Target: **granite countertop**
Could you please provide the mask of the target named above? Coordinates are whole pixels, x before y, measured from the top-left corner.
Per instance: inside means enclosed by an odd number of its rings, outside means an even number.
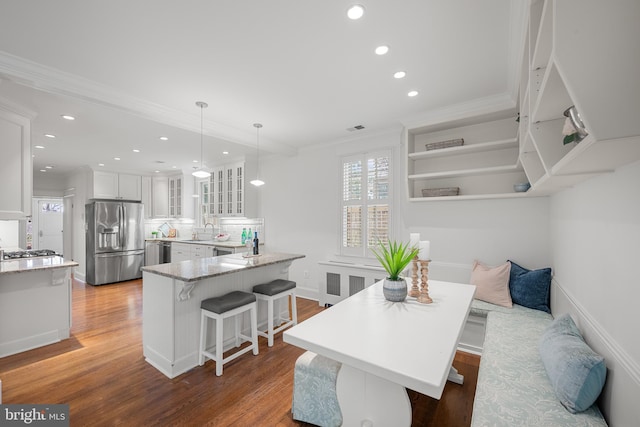
[[[79,265],[76,261],[69,261],[59,256],[49,256],[47,257],[38,257],[9,260],[4,260],[0,262],[0,274],[11,273],[21,273],[39,270],[75,267]]]
[[[148,242],[167,242],[178,243],[193,244],[213,246],[232,248],[241,248],[246,246],[238,241],[228,241],[206,240],[197,240],[187,239],[183,240],[176,238],[146,238],[145,241]]]
[[[253,268],[258,268],[269,265],[286,262],[306,257],[304,255],[298,254],[276,253],[265,253],[258,256],[245,258],[244,254],[236,254],[205,258],[166,264],[162,264],[142,267],[142,271],[176,279],[185,282],[191,282],[222,275],[229,274]]]

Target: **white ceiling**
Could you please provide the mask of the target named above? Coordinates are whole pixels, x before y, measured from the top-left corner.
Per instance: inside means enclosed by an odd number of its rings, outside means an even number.
[[[292,154],[301,147],[351,138],[356,134],[346,129],[360,124],[366,127],[356,135],[389,129],[443,108],[506,94],[514,100],[526,2],[518,0],[387,0],[327,1],[113,0],[102,2],[78,0],[3,0],[0,9],[0,102],[32,112],[32,144],[46,147],[34,150],[34,170],[53,165],[52,171],[66,172],[78,166],[105,163],[105,169],[134,170],[145,173],[172,168],[191,169],[200,155],[200,111],[195,102],[204,101],[205,164],[210,166],[255,152],[256,132],[253,123],[262,122],[260,148],[268,152]],[[355,1],[366,6],[365,16],[357,22],[346,18],[346,8]],[[390,52],[384,56],[374,55],[375,46],[389,44]],[[405,79],[393,79],[394,71],[407,71]],[[60,119],[61,114],[75,115],[77,120],[70,122]],[[421,92],[412,99],[406,93],[413,89]],[[56,139],[45,138],[44,133],[56,134]],[[165,142],[157,140],[162,134],[170,138]]]

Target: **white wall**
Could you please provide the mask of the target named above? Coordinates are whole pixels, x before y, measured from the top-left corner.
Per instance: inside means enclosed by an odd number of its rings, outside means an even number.
[[[571,296],[624,348],[634,360],[640,361],[640,343],[638,339],[637,322],[630,317],[637,312],[640,295],[640,287],[637,273],[633,267],[640,259],[640,191],[638,187],[640,180],[640,163],[634,163],[609,174],[593,179],[571,189],[552,196],[551,201],[551,240],[556,282]]]
[[[34,169],[33,184],[33,196],[50,197],[62,197],[64,193],[66,181],[66,177],[64,176],[43,172],[40,172]]]
[[[640,192],[637,187],[640,182],[640,161],[621,168],[614,173],[594,178],[575,187],[552,196],[550,204],[550,224],[553,265],[555,273],[552,300],[554,316],[568,311],[577,322],[588,343],[606,358],[608,377],[600,405],[611,425],[637,425],[640,420],[640,410],[637,405],[637,397],[640,392],[640,341],[638,337],[638,321],[636,317],[640,295],[638,275],[634,268],[640,259]]]
[[[71,200],[71,218],[72,233],[73,261],[80,263],[75,272],[75,278],[84,281],[86,269],[85,240],[85,204],[87,200],[87,189],[88,185],[87,172],[80,169],[77,173],[68,176],[65,188],[73,188],[72,195],[68,195]]]
[[[420,232],[422,240],[431,240],[431,258],[430,278],[468,282],[472,261],[476,258],[493,265],[512,259],[527,268],[540,268],[550,266],[548,198],[496,199],[474,201],[406,202],[406,187],[404,151],[400,128],[383,134],[306,149],[291,157],[271,156],[261,159],[261,170],[266,183],[260,190],[259,215],[265,218],[268,250],[306,254],[306,258],[293,262],[289,276],[298,283],[301,295],[316,296],[320,279],[317,262],[337,259],[339,239],[341,168],[341,156],[386,147],[393,147],[394,182],[393,225],[396,239],[408,241],[409,232]]]

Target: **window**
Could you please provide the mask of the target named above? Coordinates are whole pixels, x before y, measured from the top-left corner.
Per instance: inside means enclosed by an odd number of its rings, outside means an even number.
[[[391,175],[390,160],[391,156],[389,151],[385,151],[347,157],[343,159],[342,164],[343,177],[342,182],[342,231],[341,254],[346,255],[366,257],[370,255],[370,249],[376,246],[378,241],[386,242],[389,238],[390,232],[390,179]]]

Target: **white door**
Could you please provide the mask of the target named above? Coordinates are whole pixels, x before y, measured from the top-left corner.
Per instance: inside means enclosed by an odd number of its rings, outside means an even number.
[[[39,249],[50,249],[62,254],[63,252],[63,204],[61,199],[43,199],[38,201],[38,209],[37,236]]]

